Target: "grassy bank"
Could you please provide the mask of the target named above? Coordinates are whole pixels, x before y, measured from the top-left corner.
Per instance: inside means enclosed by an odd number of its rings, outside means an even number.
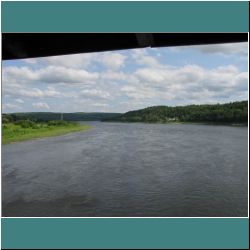
[[[4,144],[21,141],[46,137],[49,137],[61,135],[73,132],[82,131],[89,129],[91,127],[88,125],[81,125],[77,123],[69,122],[64,122],[56,121],[39,123],[35,122],[27,121],[21,121],[16,123],[9,123],[3,124],[2,129],[2,144]]]

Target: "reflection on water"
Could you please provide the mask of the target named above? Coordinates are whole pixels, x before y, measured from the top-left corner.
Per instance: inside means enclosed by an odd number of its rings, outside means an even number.
[[[79,132],[62,136],[6,145],[2,147],[3,216],[131,216],[191,217],[202,216],[247,216],[247,139],[248,133],[246,127],[213,126],[199,125],[182,125],[107,123],[93,122],[91,130],[84,132]]]

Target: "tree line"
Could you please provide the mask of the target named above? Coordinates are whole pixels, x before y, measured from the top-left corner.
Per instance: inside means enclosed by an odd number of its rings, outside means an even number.
[[[156,106],[150,107],[143,109],[134,111],[130,111],[126,113],[116,117],[106,118],[101,121],[109,121],[132,122],[155,122],[159,123],[178,122],[188,122],[211,123],[241,123],[248,124],[248,101],[240,101],[238,102],[234,102],[223,104],[214,104],[196,105],[178,106],[174,107],[168,106]]]
[[[97,113],[99,112],[87,113],[80,112],[72,113],[65,113],[43,112],[26,112],[22,113],[7,113],[2,115],[2,117],[3,123],[10,122],[15,122],[21,120],[28,120],[38,122],[43,122],[59,120],[63,119],[65,121],[99,121],[105,118],[115,117],[121,115],[120,113]]]

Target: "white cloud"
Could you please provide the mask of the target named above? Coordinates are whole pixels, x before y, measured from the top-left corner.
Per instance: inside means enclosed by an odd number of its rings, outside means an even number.
[[[85,70],[75,69],[62,67],[54,66],[50,66],[40,70],[37,72],[39,76],[39,81],[47,83],[62,83],[69,84],[67,83],[89,84],[93,84],[93,81],[97,80],[99,74],[94,72],[89,72]]]
[[[137,59],[137,63],[140,64],[149,66],[153,67],[159,65],[159,64],[156,58],[155,58],[151,56],[143,56]]]
[[[147,56],[148,55],[147,51],[149,51],[145,48],[141,48],[143,49],[132,49],[130,52],[131,55],[134,60],[135,60],[144,56]]]
[[[200,51],[201,53],[210,54],[218,54],[227,56],[235,54],[237,54],[241,56],[247,56],[248,54],[248,44],[247,42],[243,42],[241,43],[237,43],[219,44],[203,45],[183,46],[173,47],[169,49],[174,52],[179,52],[183,50],[188,50],[190,49]]]
[[[108,107],[109,105],[105,103],[94,103],[93,106],[100,107]]]
[[[243,56],[247,56],[248,52],[248,43],[236,43],[232,44],[221,44],[201,46],[197,46],[197,49],[204,53],[217,53],[227,55],[235,54],[239,54]]]
[[[103,90],[93,89],[86,89],[81,91],[80,92],[80,96],[87,97],[85,98],[90,98],[94,97],[97,98],[106,99],[111,98],[111,94],[110,96],[109,92]]]
[[[9,98],[12,97],[14,97],[17,102],[21,103],[21,101],[24,101],[19,98],[21,97],[36,98],[54,98],[62,96],[62,94],[54,88],[50,86],[49,85],[46,89],[34,88],[30,87],[29,85],[17,84],[8,84],[4,86],[3,90],[3,94]]]
[[[96,53],[85,53],[83,54],[77,54],[61,56],[57,56],[47,57],[39,59],[40,61],[41,62],[45,64],[45,65],[65,67],[68,68],[85,68],[87,67],[96,59],[97,55]]]
[[[119,81],[127,79],[128,75],[123,72],[117,71],[113,72],[115,71],[108,70],[110,71],[103,72],[100,76],[102,79],[107,80],[114,80]]]
[[[134,49],[136,50],[131,50],[131,56],[132,58],[137,64],[146,66],[155,67],[160,65],[156,57],[151,56],[149,55],[148,54],[146,49]],[[157,49],[152,49],[155,50]],[[158,52],[157,54],[159,54]]]
[[[172,67],[167,65],[165,66],[161,65],[158,67],[145,67],[137,70],[135,73],[141,80],[141,81],[146,82],[155,86],[159,84],[162,85],[174,85],[184,83],[182,84],[186,84],[199,80],[203,75],[204,77],[204,72],[205,72],[203,68],[197,65],[188,65],[181,67]]]
[[[124,66],[125,61],[127,57],[126,56],[119,53],[105,53],[100,56],[99,58],[100,62],[109,69],[115,70],[120,68],[120,67]]]
[[[87,84],[87,85],[95,83],[99,76],[99,74],[95,72],[89,72],[85,70],[79,69],[69,68],[58,66],[50,66],[39,69],[33,70],[26,67],[21,67],[19,68],[15,66],[10,66],[3,69],[3,82],[14,83],[34,83],[38,82],[51,84],[51,83],[78,84]]]
[[[49,105],[47,103],[43,102],[39,102],[37,103],[33,103],[32,106],[39,109],[50,109]]]
[[[139,100],[151,99],[157,97],[155,89],[154,89],[147,87],[146,87],[141,84],[139,85],[129,86],[125,86],[120,90],[122,91],[129,97],[136,100],[141,99]]]
[[[48,86],[45,90],[42,91],[42,96],[45,97],[54,97],[52,98],[61,97],[62,95],[62,93],[58,91],[53,87],[52,86]]]
[[[94,65],[99,64],[100,64],[111,70],[116,69],[118,69],[123,66],[127,57],[127,56],[124,55],[118,52],[105,52],[101,53],[92,53],[74,54],[70,55],[58,56],[47,57],[36,59],[28,59],[22,60],[27,64],[40,64],[48,66],[61,67],[75,69],[85,69]]]
[[[23,61],[24,63],[32,65],[37,63],[39,59],[31,58],[27,59],[23,59]]]
[[[160,101],[164,104],[168,105],[168,104],[173,103],[174,100],[187,103],[201,103],[215,101],[224,100],[227,96],[227,100],[234,99],[241,96],[242,99],[247,99],[247,95],[248,77],[247,72],[241,72],[237,67],[230,65],[210,69],[206,69],[197,65],[188,65],[181,67],[170,67],[161,65],[158,67],[147,67],[138,69],[135,73],[139,80],[137,83],[127,84],[121,89],[128,97],[138,101],[149,100],[153,103]],[[242,96],[243,91],[245,94]]]
[[[11,110],[19,110],[20,108],[20,106],[15,104],[9,103],[3,103],[3,109],[6,110],[10,109]]]
[[[14,66],[10,66],[8,67],[4,67],[2,71],[3,75],[3,81],[13,82],[24,81],[22,80],[29,81],[35,81],[39,79],[39,77],[36,72],[31,69],[27,67],[20,67]]]
[[[78,111],[110,111],[121,112],[153,105],[181,105],[193,103],[206,103],[223,102],[247,99],[248,75],[243,69],[243,59],[240,64],[238,59],[230,58],[227,65],[216,66],[210,60],[208,63],[209,67],[203,66],[193,63],[187,63],[183,66],[177,66],[176,62],[167,65],[163,57],[166,50],[159,58],[160,49],[136,49],[123,53],[115,52],[95,53],[45,58],[40,58],[33,61],[15,64],[17,66],[3,66],[3,102],[6,110],[14,110],[23,106],[35,111],[49,109],[53,111],[61,110],[65,112]],[[218,57],[216,48],[213,52],[203,51],[201,52],[213,54],[215,61]],[[243,50],[235,47],[234,52]],[[188,58],[189,62],[195,58]],[[227,49],[224,48],[224,55]],[[225,63],[225,57],[222,62]]]
[[[25,102],[21,99],[18,98],[14,100],[16,101],[16,102],[21,104]]]

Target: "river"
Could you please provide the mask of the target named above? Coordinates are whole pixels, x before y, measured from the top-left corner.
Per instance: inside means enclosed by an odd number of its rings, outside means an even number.
[[[177,124],[166,125],[161,124],[84,122],[92,125],[91,130],[73,133],[61,136],[15,143],[2,146],[2,215],[16,217],[52,217],[161,217],[240,217],[247,216],[248,204],[248,131],[247,127]]]

